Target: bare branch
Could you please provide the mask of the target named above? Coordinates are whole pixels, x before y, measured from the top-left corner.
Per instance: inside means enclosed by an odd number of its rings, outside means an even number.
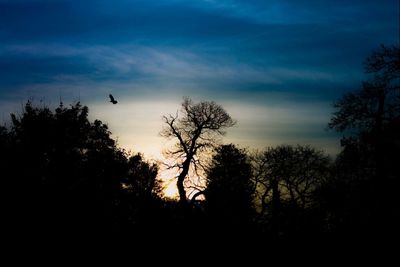
[[[165,122],[166,123],[167,123],[171,132],[171,133],[168,131],[166,132],[168,137],[173,136],[174,136],[178,139],[182,149],[186,152],[184,153],[188,153],[188,150],[185,142],[184,141],[178,128],[176,128],[174,124],[178,116],[174,117],[171,115],[169,115],[169,118],[165,116],[163,117]]]
[[[194,194],[190,201],[190,204],[193,205],[193,204],[196,200],[196,198],[200,196],[205,194],[205,192],[203,191],[198,191],[198,192]]]
[[[169,152],[168,156],[175,159],[182,158],[181,171],[179,175],[177,184],[181,201],[186,201],[184,183],[186,178],[189,173],[189,169],[193,166],[195,174],[199,176],[203,166],[199,159],[199,155],[211,148],[219,141],[219,137],[225,134],[224,129],[232,126],[236,123],[225,110],[219,105],[214,102],[210,102],[206,101],[195,104],[190,98],[185,97],[182,103],[180,118],[178,120],[178,113],[175,117],[171,115],[162,117],[167,126],[161,133],[162,136],[170,139],[174,138],[178,139],[175,149]]]

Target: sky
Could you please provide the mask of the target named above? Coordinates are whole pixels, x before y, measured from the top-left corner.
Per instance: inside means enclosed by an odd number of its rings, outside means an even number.
[[[399,0],[156,0],[84,1],[62,0],[0,0],[0,108],[2,123],[7,123],[10,113],[21,113],[21,105],[29,99],[40,105],[56,106],[61,98],[64,103],[80,102],[89,107],[90,116],[106,123],[121,147],[133,152],[142,152],[148,158],[157,158],[168,143],[158,135],[163,126],[162,116],[176,113],[184,96],[191,97],[195,101],[212,100],[223,106],[238,123],[229,130],[224,140],[249,149],[286,144],[309,144],[332,155],[338,153],[340,135],[326,130],[333,108],[331,104],[346,92],[358,89],[365,76],[363,72],[363,62],[370,52],[383,44],[399,44]],[[115,106],[109,102],[108,93],[112,93],[118,102]]]

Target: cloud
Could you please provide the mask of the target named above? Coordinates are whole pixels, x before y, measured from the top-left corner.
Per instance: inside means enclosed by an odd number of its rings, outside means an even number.
[[[67,43],[95,43],[108,44],[137,42],[148,45],[158,43],[181,45],[208,42],[212,39],[217,40],[228,38],[242,37],[248,34],[258,34],[263,31],[268,30],[268,26],[312,25],[330,25],[332,29],[355,32],[362,30],[397,34],[398,24],[398,2],[394,0],[382,2],[372,0],[366,1],[306,1],[283,0],[263,1],[235,1],[231,0],[209,1],[172,0],[156,1],[88,1],[70,1],[14,1],[0,2],[0,31],[3,42],[27,41],[31,40],[55,42],[60,41]],[[282,32],[281,37],[292,33]],[[313,40],[318,35],[313,35]]]
[[[229,59],[215,59],[211,56],[206,57],[186,49],[174,48],[158,48],[139,46],[122,46],[118,47],[100,46],[88,46],[78,47],[63,45],[55,45],[35,44],[33,45],[19,45],[3,47],[0,51],[0,68],[21,75],[37,74],[41,77],[44,76],[48,79],[77,74],[78,76],[84,74],[93,80],[116,79],[141,79],[147,77],[159,79],[170,79],[200,81],[205,79],[229,81],[255,82],[267,84],[278,84],[290,79],[301,80],[331,80],[335,78],[332,74],[317,70],[305,70],[280,66],[272,67],[264,67],[251,65],[244,62],[234,62]]]
[[[336,137],[322,132],[330,111],[329,104],[344,92],[358,87],[358,83],[363,79],[362,62],[369,52],[380,44],[398,42],[398,1],[358,0],[354,1],[260,0],[198,0],[121,1],[23,0],[10,1],[0,0],[0,95],[2,102],[1,110],[11,109],[30,97],[56,106],[61,96],[65,103],[79,100],[89,105],[94,114],[108,122],[125,147],[146,144],[157,143],[156,139],[145,141],[156,130],[161,110],[169,111],[174,106],[178,107],[182,96],[187,95],[199,100],[215,100],[227,106],[241,123],[231,131],[232,139],[250,146],[286,142],[309,142],[323,146],[324,142],[334,150]],[[108,105],[106,96],[111,92],[122,101],[115,107]],[[145,127],[141,127],[131,121],[145,121]]]
[[[395,12],[397,6],[398,11],[398,2],[395,0],[386,1],[385,3],[373,0],[357,0],[353,1],[341,0],[311,1],[307,0],[271,0],[267,1],[259,0],[206,0],[198,1],[176,0],[172,3],[177,3],[196,7],[196,8],[210,12],[217,12],[228,17],[232,17],[262,24],[309,24],[333,22],[338,23],[342,22],[356,24],[361,27],[364,23],[360,23],[359,17],[375,21],[388,21],[387,14]]]

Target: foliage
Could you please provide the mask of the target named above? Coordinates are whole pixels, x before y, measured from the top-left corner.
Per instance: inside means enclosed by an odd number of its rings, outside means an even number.
[[[234,225],[247,224],[252,220],[253,214],[253,201],[254,187],[252,181],[252,175],[251,166],[246,151],[237,148],[232,144],[219,146],[215,150],[215,154],[212,159],[211,164],[207,171],[207,187],[204,193],[206,198],[206,211],[210,213],[210,217],[217,222],[227,225],[233,224]]]
[[[361,90],[345,94],[339,101],[334,104],[336,111],[332,117],[329,127],[338,131],[342,132],[346,130],[355,130],[357,134],[368,132],[376,134],[376,132],[382,130],[392,121],[400,116],[400,99],[399,95],[400,85],[400,48],[397,46],[388,47],[382,46],[380,50],[374,51],[371,56],[367,58],[365,65],[365,72],[371,75],[370,79],[362,83]]]
[[[125,236],[129,234],[159,234],[162,226],[177,236],[182,248],[190,234],[203,238],[203,234],[220,235],[224,233],[236,237],[241,233],[253,233],[262,241],[265,236],[279,238],[284,237],[295,238],[316,235],[350,237],[354,235],[362,236],[381,235],[391,236],[398,228],[400,221],[400,211],[397,202],[399,184],[400,118],[400,55],[398,46],[382,47],[367,58],[365,69],[370,78],[362,83],[361,89],[344,95],[334,106],[336,110],[329,124],[330,128],[343,133],[342,150],[333,162],[321,151],[306,145],[268,147],[262,152],[249,156],[248,151],[231,144],[221,146],[220,139],[235,122],[223,108],[214,102],[193,103],[188,97],[183,100],[181,113],[164,117],[165,126],[160,135],[177,142],[167,154],[176,161],[172,167],[178,170],[177,184],[180,196],[180,202],[158,198],[162,189],[157,178],[158,166],[145,161],[141,153],[130,155],[118,147],[107,126],[99,120],[89,121],[89,109],[78,102],[66,108],[62,103],[54,111],[47,107],[36,107],[28,101],[20,115],[11,114],[11,127],[0,126],[0,150],[1,192],[6,204],[3,214],[6,230],[11,229],[19,233],[102,233],[113,232]],[[206,188],[194,194],[188,206],[184,181],[191,171],[195,173],[201,169],[205,170]],[[208,155],[213,155],[207,167],[203,164]],[[195,199],[202,194],[204,199]]]
[[[323,187],[321,203],[325,203],[325,209],[330,215],[330,224],[343,231],[356,232],[379,231],[393,229],[399,218],[400,211],[395,203],[396,189],[399,185],[398,153],[400,149],[400,59],[400,46],[382,46],[379,50],[374,51],[367,59],[365,63],[365,71],[369,76],[369,80],[363,82],[361,90],[347,94],[335,104],[336,111],[333,115],[329,127],[346,134],[342,139],[343,151],[338,155],[335,165],[335,179]]]
[[[7,178],[12,208],[27,218],[37,218],[33,220],[23,220],[27,227],[53,228],[58,227],[79,230],[89,230],[93,231],[105,227],[110,230],[116,225],[121,224],[121,219],[128,217],[125,213],[129,210],[144,208],[146,202],[140,201],[136,198],[132,203],[130,195],[147,195],[148,199],[154,196],[151,192],[157,183],[155,179],[157,172],[157,168],[143,161],[140,155],[133,156],[128,159],[127,154],[117,147],[107,126],[97,119],[93,123],[88,120],[88,108],[77,103],[68,108],[61,105],[53,112],[47,107],[34,107],[30,101],[25,106],[24,112],[19,116],[12,114],[12,127],[9,133],[2,128],[1,133],[2,147],[4,139],[9,149],[7,164],[0,166]],[[122,186],[124,184],[134,185],[128,190]],[[130,209],[121,209],[125,205]]]

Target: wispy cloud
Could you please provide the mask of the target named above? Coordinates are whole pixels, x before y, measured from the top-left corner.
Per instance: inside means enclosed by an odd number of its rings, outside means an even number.
[[[256,67],[244,62],[232,62],[232,60],[216,59],[210,56],[205,57],[195,52],[177,48],[159,48],[139,46],[124,46],[118,47],[96,46],[84,46],[79,47],[60,45],[33,44],[35,45],[17,45],[2,47],[0,54],[25,60],[31,57],[48,59],[55,58],[69,60],[75,58],[75,69],[79,69],[79,65],[92,65],[91,73],[83,73],[94,79],[122,79],[124,75],[126,80],[147,78],[146,76],[157,79],[170,79],[200,81],[205,79],[231,81],[237,80],[270,84],[281,83],[289,79],[314,80],[334,80],[333,74],[315,70],[306,70],[279,66],[273,67]],[[72,75],[62,72],[54,74],[54,78],[67,77]],[[51,74],[54,70],[43,69],[44,73],[49,70]],[[78,77],[82,74],[78,72]]]
[[[252,0],[248,1],[238,0],[214,0],[188,1],[176,0],[174,1],[182,2],[193,5],[197,7],[212,10],[216,10],[227,16],[231,16],[248,20],[264,24],[302,24],[336,22],[357,23],[356,18],[362,16],[371,17],[379,17],[383,16],[389,11],[394,9],[398,6],[395,0],[388,1],[388,5],[383,5],[379,2],[374,0],[359,0],[351,1],[331,0],[319,1],[297,0],[271,0],[267,1],[259,0]],[[369,12],[374,9],[374,12]]]
[[[337,0],[318,1],[296,0],[199,0],[119,1],[91,0],[83,1],[61,0],[0,0],[0,85],[1,111],[8,115],[10,109],[18,109],[23,101],[30,98],[55,106],[61,97],[65,103],[79,101],[90,106],[94,116],[108,122],[123,146],[146,150],[145,146],[158,143],[157,134],[160,114],[179,107],[181,96],[191,96],[197,100],[215,100],[225,106],[239,121],[238,126],[230,131],[229,140],[252,146],[261,146],[283,142],[305,142],[330,147],[333,152],[337,138],[322,131],[329,116],[330,104],[345,91],[356,88],[362,77],[362,62],[366,55],[380,43],[398,42],[398,1],[357,0],[353,1]],[[112,92],[120,101],[117,106],[109,105],[107,97]]]

